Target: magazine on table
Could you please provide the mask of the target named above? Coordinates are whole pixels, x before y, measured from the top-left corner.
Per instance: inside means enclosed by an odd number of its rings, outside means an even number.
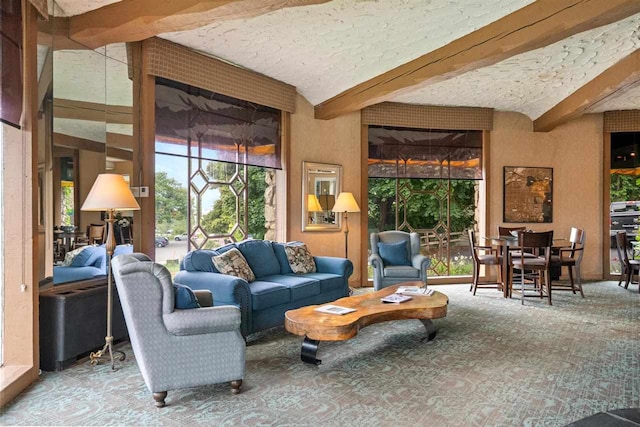
[[[397,294],[410,295],[420,295],[429,296],[433,294],[435,290],[422,287],[414,286],[400,286],[396,291]]]
[[[342,315],[356,311],[356,309],[334,305],[325,305],[315,309],[315,311],[321,312],[324,313]]]
[[[410,296],[397,293],[392,294],[381,298],[381,301],[385,303],[400,303],[408,301],[412,299],[412,297]]]

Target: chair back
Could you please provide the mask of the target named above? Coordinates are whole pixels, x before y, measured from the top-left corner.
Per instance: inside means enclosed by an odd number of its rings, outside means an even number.
[[[571,229],[569,241],[570,241],[572,250],[570,254],[571,258],[575,258],[576,252],[579,252],[575,262],[580,262],[583,256],[584,252],[584,248],[586,236],[585,230],[572,227]]]
[[[518,240],[524,255],[524,251],[530,250],[535,254],[539,256],[544,249],[544,256],[548,264],[551,254],[551,248],[553,244],[553,231],[540,232],[526,231],[519,233]]]
[[[410,257],[420,253],[420,239],[418,233],[413,232],[409,233],[402,231],[384,231],[377,233],[371,233],[370,237],[371,251],[372,254],[378,254],[378,243],[396,243],[402,241],[406,241],[410,242],[410,250],[411,252]]]
[[[105,235],[106,227],[104,224],[100,225],[101,224],[91,224],[87,233],[89,240],[89,244],[93,244],[97,242],[104,243],[105,239]]]
[[[498,226],[498,233],[500,237],[506,236],[508,237],[512,237],[514,236],[510,233],[513,231],[525,231],[527,227],[508,227]]]
[[[468,232],[470,248],[472,256],[472,257],[476,263],[479,262],[478,253],[477,255],[475,239],[475,234],[474,230],[470,229],[469,228]]]
[[[628,265],[629,263],[629,255],[627,249],[627,236],[625,231],[616,233],[616,238],[618,257],[623,264]]]

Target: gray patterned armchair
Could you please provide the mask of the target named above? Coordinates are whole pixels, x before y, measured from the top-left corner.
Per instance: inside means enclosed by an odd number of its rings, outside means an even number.
[[[402,282],[419,281],[426,284],[427,278],[426,271],[430,264],[430,259],[420,254],[420,238],[416,232],[409,233],[402,231],[384,231],[377,233],[372,233],[370,237],[371,251],[369,263],[374,268],[373,281],[375,290],[379,290],[388,286]]]
[[[170,273],[162,266],[152,262],[145,254],[135,253],[114,258],[112,265],[116,285],[134,353],[144,380],[159,408],[165,405],[166,391],[231,381],[232,393],[239,393],[245,369],[245,342],[240,333],[240,310],[232,306],[209,307],[185,310],[174,309],[174,292]]]

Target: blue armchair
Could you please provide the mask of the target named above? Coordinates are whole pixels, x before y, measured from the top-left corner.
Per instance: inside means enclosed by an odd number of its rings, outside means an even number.
[[[402,231],[385,231],[378,233],[372,233],[370,237],[371,249],[371,254],[369,258],[369,264],[373,266],[374,272],[373,280],[375,291],[397,283],[412,281],[420,281],[426,284],[427,278],[426,271],[430,264],[430,259],[420,254],[420,239],[417,233],[409,233]]]
[[[232,306],[225,306],[188,309],[175,309],[175,295],[170,273],[162,266],[153,262],[144,254],[137,253],[113,258],[113,272],[134,354],[144,380],[158,407],[164,406],[168,390],[206,385],[230,381],[233,393],[239,393],[245,371],[245,342],[240,332],[241,310]]]

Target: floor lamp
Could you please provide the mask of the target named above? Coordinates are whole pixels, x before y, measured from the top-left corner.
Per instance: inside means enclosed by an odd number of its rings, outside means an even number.
[[[338,197],[333,207],[332,211],[336,213],[343,213],[345,224],[344,230],[345,236],[345,258],[348,258],[348,235],[349,231],[348,222],[348,212],[360,212],[360,209],[352,193],[348,192],[341,192]]]
[[[91,364],[97,364],[100,358],[106,357],[107,350],[111,361],[111,368],[115,370],[113,352],[112,316],[113,306],[111,260],[116,244],[113,230],[114,220],[114,211],[119,210],[140,210],[139,206],[122,175],[116,174],[99,174],[80,210],[87,211],[108,211],[107,226],[107,235],[105,244],[107,256],[107,287],[108,291],[107,312],[107,329],[104,347],[100,351],[90,353]],[[120,351],[115,351],[120,354],[119,360],[123,361],[126,355]]]

